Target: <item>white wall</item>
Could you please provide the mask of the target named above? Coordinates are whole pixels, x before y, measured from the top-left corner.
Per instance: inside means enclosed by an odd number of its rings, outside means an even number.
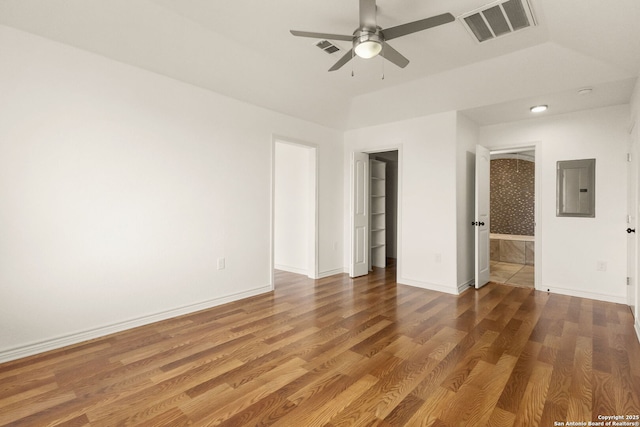
[[[450,293],[457,293],[456,211],[456,112],[449,112],[430,116],[349,131],[345,135],[345,178],[350,176],[351,153],[355,151],[372,152],[399,149],[399,191],[400,207],[399,214],[398,282]],[[349,178],[345,182],[345,248],[350,248],[349,229]],[[349,264],[350,250],[345,250],[345,265]]]
[[[275,179],[274,256],[274,262],[277,269],[306,275],[313,274],[309,269],[309,248],[311,236],[308,228],[312,226],[310,203],[312,198],[310,184],[311,167],[310,158],[312,149],[291,144],[275,142]]]
[[[475,279],[475,230],[471,224],[475,219],[475,154],[478,141],[478,126],[464,115],[457,113],[457,120],[456,184],[457,222],[457,283],[459,291],[464,291]]]
[[[491,126],[480,127],[480,144],[492,148],[523,146],[538,142],[536,149],[536,160],[541,174],[537,195],[540,222],[536,230],[536,264],[541,263],[540,289],[571,295],[622,303],[626,301],[626,179],[626,149],[628,140],[629,106],[624,105]],[[596,218],[560,218],[555,216],[556,161],[585,158],[596,158]],[[599,261],[607,262],[607,271],[596,271]]]
[[[316,143],[319,157],[319,272],[342,271],[342,175],[342,133],[233,100],[199,88],[0,25],[0,259],[0,362],[271,289],[271,190],[273,134]],[[216,259],[226,257],[226,270],[216,270]]]

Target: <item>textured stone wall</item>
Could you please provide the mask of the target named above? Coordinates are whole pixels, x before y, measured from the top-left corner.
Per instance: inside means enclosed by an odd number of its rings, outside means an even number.
[[[490,176],[490,216],[491,220],[490,233],[523,235],[534,236],[535,177],[534,173],[535,167],[534,162],[518,159],[496,159],[491,161]]]

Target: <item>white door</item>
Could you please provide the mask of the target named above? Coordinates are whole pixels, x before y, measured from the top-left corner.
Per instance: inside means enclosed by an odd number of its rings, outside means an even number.
[[[353,153],[351,165],[351,196],[350,200],[351,222],[351,260],[349,273],[351,277],[356,277],[368,274],[369,258],[369,160],[368,154],[360,153]]]
[[[477,290],[489,282],[490,274],[490,234],[489,236],[490,224],[489,210],[490,202],[490,150],[477,144],[476,149],[475,197],[475,218],[472,225],[475,227],[475,286]]]
[[[638,208],[638,152],[639,136],[637,126],[635,126],[632,132],[629,154],[630,158],[628,163],[627,174],[628,183],[627,188],[628,211],[627,230],[627,270],[628,284],[627,288],[628,296],[628,304],[631,308],[632,313],[636,316],[636,303],[638,264],[637,250],[638,250],[637,226]]]

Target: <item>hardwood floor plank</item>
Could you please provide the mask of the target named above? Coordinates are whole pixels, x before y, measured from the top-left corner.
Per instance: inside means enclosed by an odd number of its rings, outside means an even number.
[[[546,364],[535,362],[531,376],[517,411],[514,424],[515,427],[541,426],[541,419],[546,399],[552,372],[552,368]]]
[[[573,379],[574,365],[576,344],[578,333],[578,324],[567,321],[563,322],[557,321],[563,324],[563,328],[561,345],[553,364],[553,371],[551,377],[545,405],[541,420],[542,425],[548,424],[550,425],[559,420],[565,420],[568,408],[570,396],[569,389]]]
[[[500,394],[509,378],[517,362],[517,358],[504,354],[495,365],[483,362],[478,364],[477,368],[469,379],[470,385],[474,386],[481,391],[471,398],[480,401],[480,410],[470,416],[469,425],[488,425],[497,404]]]
[[[302,367],[304,360],[297,358],[292,358],[265,373],[258,379],[244,383],[236,388],[228,389],[221,393],[216,389],[211,389],[194,397],[189,401],[179,406],[189,417],[194,422],[203,425],[215,425],[220,423],[274,392],[289,382],[309,372]]]
[[[398,427],[407,425],[408,421],[415,412],[424,404],[423,400],[409,393],[404,399],[403,398],[383,420],[390,426],[398,426]]]
[[[498,407],[496,407],[492,413],[490,418],[487,424],[487,427],[512,427],[515,421],[515,414],[504,410]]]
[[[77,397],[74,392],[61,392],[57,390],[53,390],[42,394],[38,394],[9,404],[0,406],[0,425],[9,424],[20,420],[27,417],[33,413],[37,413],[67,402],[71,401]]]
[[[449,407],[450,403],[455,397],[456,393],[448,389],[441,387],[436,387],[427,397],[424,402],[407,422],[407,425],[424,427],[431,426],[438,421],[438,417]]]
[[[487,331],[466,353],[458,362],[456,367],[444,380],[440,385],[440,386],[448,388],[456,393],[473,370],[478,362],[482,360],[486,356],[489,349],[498,336],[499,334],[493,331]]]
[[[566,418],[569,420],[591,420],[591,410],[590,410],[592,398],[591,374],[592,368],[592,339],[578,335],[576,342],[574,361],[574,367],[569,392],[569,399]]]
[[[181,427],[191,425],[191,422],[187,416],[180,410],[174,407],[149,419],[143,421],[141,420],[135,420],[135,425],[141,427],[155,427],[162,426]],[[98,424],[92,423],[92,426]],[[120,425],[126,425],[125,423]]]
[[[498,407],[513,414],[517,413],[519,406],[521,402],[537,361],[537,357],[541,347],[539,343],[531,341],[527,345],[520,356],[502,392],[498,402]]]
[[[315,281],[292,273],[276,272],[275,291],[39,355],[0,365],[0,426],[15,425],[115,426],[119,425],[168,426],[384,426],[460,427],[465,426],[540,427],[567,420],[592,421],[600,414],[640,414],[640,349],[630,311],[625,306],[492,283],[457,296],[396,284],[394,265],[355,280],[340,274]]]

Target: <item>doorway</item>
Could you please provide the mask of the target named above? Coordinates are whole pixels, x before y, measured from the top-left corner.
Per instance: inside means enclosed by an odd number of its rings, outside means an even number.
[[[272,242],[273,264],[274,269],[286,271],[305,275],[313,279],[317,278],[317,179],[316,148],[311,146],[276,138],[273,145],[273,190],[272,194],[273,218]]]
[[[398,150],[390,151],[369,154],[371,181],[370,204],[371,208],[370,227],[370,271],[374,267],[384,268],[390,264],[395,265],[397,260],[397,226],[398,186]]]
[[[496,150],[490,151],[490,187],[489,208],[490,216],[490,281],[509,285],[535,288],[536,212],[536,176],[535,147],[524,148]]]
[[[389,150],[364,153],[354,153],[352,161],[352,177],[351,212],[352,223],[350,277],[357,277],[365,275],[377,268],[383,269],[390,265],[398,269],[399,239],[398,227],[400,162],[398,148]]]

